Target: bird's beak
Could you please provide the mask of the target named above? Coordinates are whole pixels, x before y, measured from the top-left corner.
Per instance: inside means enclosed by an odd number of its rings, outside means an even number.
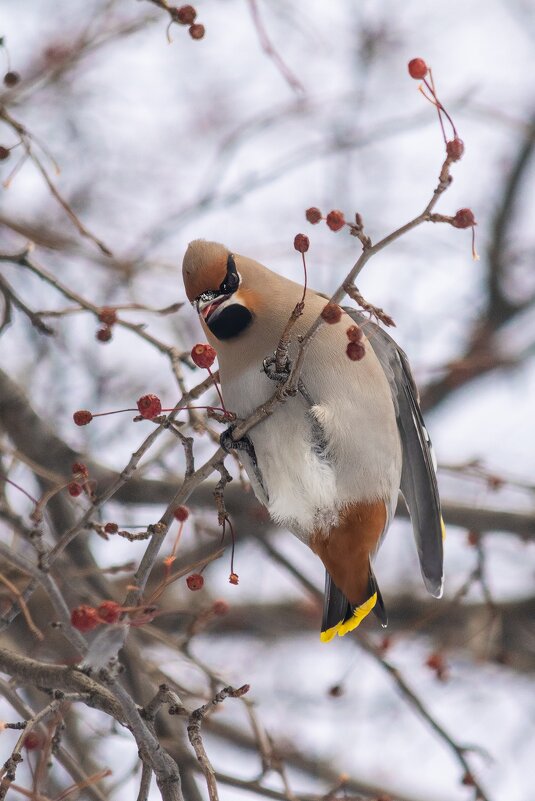
[[[198,314],[202,317],[207,324],[211,316],[221,304],[228,299],[229,295],[220,295],[214,298],[206,300],[198,299],[195,302]]]

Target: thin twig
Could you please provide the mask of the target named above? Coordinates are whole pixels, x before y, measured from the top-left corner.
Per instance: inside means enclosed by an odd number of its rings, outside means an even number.
[[[219,798],[215,773],[204,747],[201,734],[201,725],[205,716],[228,697],[237,698],[241,697],[249,691],[249,685],[246,684],[237,689],[228,686],[224,688],[218,693],[214,697],[210,702],[193,711],[189,718],[187,729],[189,739],[206,779],[210,801],[218,801]]]

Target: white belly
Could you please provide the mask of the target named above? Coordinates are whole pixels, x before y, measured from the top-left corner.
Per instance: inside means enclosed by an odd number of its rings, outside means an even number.
[[[316,405],[310,408],[300,394],[277,407],[271,417],[251,429],[249,436],[253,444],[267,497],[259,487],[247,458],[243,460],[258,498],[266,504],[273,519],[289,528],[303,538],[319,527],[328,529],[344,506],[351,502],[383,499],[390,506],[397,499],[401,470],[401,450],[395,415],[388,384],[371,348],[367,345],[367,354],[363,362],[323,360],[321,374],[313,367],[317,362],[312,348],[306,360],[312,367],[303,371],[303,380]],[[256,367],[234,375],[232,383],[222,385],[226,406],[243,419],[275,392],[276,385]],[[327,447],[323,453],[318,451],[313,422],[314,416],[320,425]]]

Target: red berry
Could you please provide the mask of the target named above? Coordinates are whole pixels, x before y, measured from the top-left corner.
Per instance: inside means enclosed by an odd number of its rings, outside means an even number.
[[[463,776],[462,780],[462,784],[466,786],[474,786],[475,782],[474,778],[471,773],[467,772]]]
[[[204,583],[204,579],[202,575],[197,573],[194,573],[187,577],[186,582],[188,588],[192,591],[198,591],[203,587]]]
[[[237,573],[232,572],[229,577],[229,583],[230,583],[234,585],[238,585],[239,581],[239,577]]]
[[[85,478],[89,477],[89,472],[87,466],[83,463],[74,463],[72,466],[72,472],[74,475],[79,474]]]
[[[305,215],[308,222],[312,224],[316,224],[320,222],[322,218],[321,212],[317,207],[312,207],[307,210]]]
[[[447,156],[454,162],[459,161],[463,155],[464,151],[464,142],[459,138],[457,137],[447,142],[446,147]]]
[[[362,338],[362,332],[361,328],[357,325],[352,325],[347,329],[346,334],[350,342],[354,342],[355,343],[359,342]]]
[[[187,520],[189,516],[189,509],[185,506],[182,505],[174,509],[173,515],[176,520],[180,522],[183,522]]]
[[[28,750],[35,750],[42,747],[42,739],[40,735],[34,731],[30,731],[25,737],[23,741],[23,746]]]
[[[79,410],[74,413],[73,416],[74,423],[79,426],[84,426],[90,423],[93,418],[93,416],[91,412],[87,410]]]
[[[295,250],[301,253],[307,252],[310,244],[309,239],[306,235],[300,233],[295,236],[294,241],[294,246]]]
[[[119,527],[116,523],[112,522],[107,522],[104,527],[104,531],[109,534],[113,534],[117,532]]]
[[[457,211],[454,218],[452,222],[453,226],[458,228],[463,229],[476,225],[475,217],[470,208],[464,208]]]
[[[199,40],[203,38],[205,34],[205,27],[201,24],[196,24],[190,25],[189,32],[191,38],[195,40]]]
[[[229,610],[230,606],[227,601],[221,599],[217,599],[219,600],[214,601],[212,607],[212,611],[215,615],[220,616],[227,614]]]
[[[196,9],[191,5],[185,5],[171,10],[173,18],[181,24],[187,25],[191,25],[194,21],[197,15]]]
[[[446,663],[443,654],[439,652],[432,652],[427,658],[425,663],[430,669],[434,671],[439,679],[446,679]]]
[[[152,419],[158,415],[159,415],[162,409],[161,402],[158,396],[154,394],[148,394],[141,397],[137,402],[138,409],[142,417],[146,419]]]
[[[331,210],[327,216],[326,221],[327,225],[332,231],[336,232],[343,228],[345,224],[344,216],[342,212],[338,210]]]
[[[364,345],[360,342],[356,342],[350,341],[347,346],[346,350],[346,354],[348,358],[354,361],[358,361],[362,359],[365,355],[365,350]]]
[[[71,482],[68,486],[68,490],[69,494],[73,497],[77,497],[82,493],[83,489],[81,485],[79,483],[75,482]]]
[[[72,610],[71,615],[71,622],[74,628],[75,628],[82,632],[91,631],[99,625],[99,621],[97,611],[95,608],[87,605],[81,605]]]
[[[109,326],[105,326],[97,330],[96,335],[97,340],[104,343],[110,341],[112,337],[112,331]]]
[[[111,307],[102,307],[98,315],[98,320],[107,326],[112,326],[117,320],[117,313],[115,309]]]
[[[211,367],[217,355],[215,349],[210,345],[206,343],[198,343],[193,348],[191,352],[191,358],[195,365],[201,368],[207,368]]]
[[[14,71],[8,71],[4,76],[3,80],[5,87],[11,88],[18,84],[20,80],[20,74]]]
[[[424,78],[428,72],[428,68],[426,62],[421,58],[415,58],[408,62],[408,69],[409,73],[412,78],[420,80]]]
[[[321,316],[324,321],[329,324],[334,324],[339,322],[342,315],[342,310],[337,304],[329,303],[324,306],[324,307],[321,313]]]
[[[101,622],[112,624],[117,622],[122,612],[122,608],[120,604],[112,600],[107,600],[100,604],[97,610],[98,616]]]
[[[4,146],[0,146],[0,161],[2,161],[8,159],[10,155],[10,149]]]

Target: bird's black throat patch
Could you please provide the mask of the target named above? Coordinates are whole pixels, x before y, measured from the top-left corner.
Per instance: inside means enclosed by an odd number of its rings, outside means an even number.
[[[211,331],[218,340],[225,340],[233,338],[239,335],[249,326],[253,319],[252,313],[244,306],[238,303],[234,303],[220,310],[216,310],[207,323]]]

